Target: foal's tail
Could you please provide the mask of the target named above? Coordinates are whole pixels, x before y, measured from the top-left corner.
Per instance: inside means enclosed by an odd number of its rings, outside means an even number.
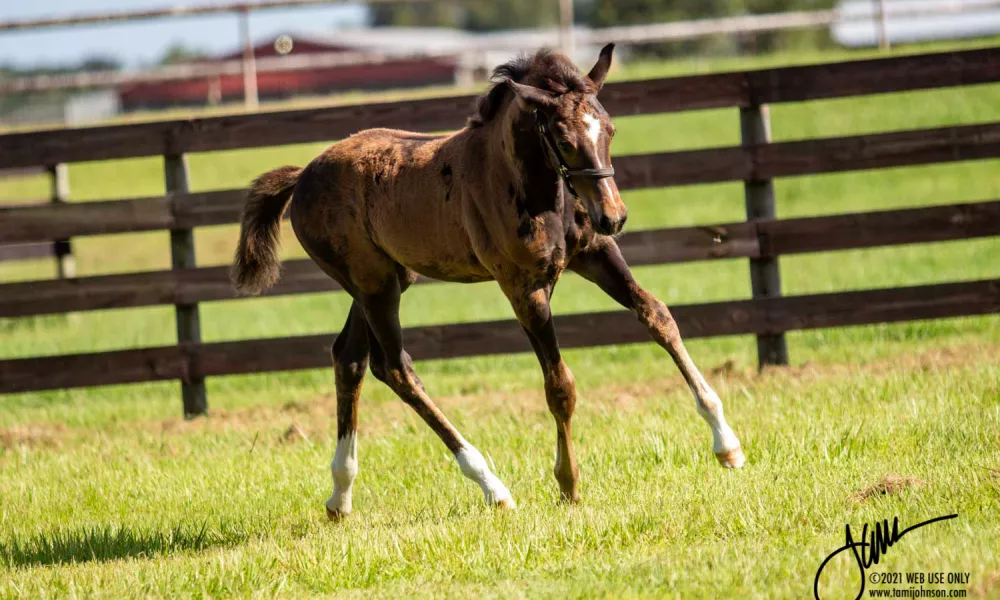
[[[242,214],[240,237],[230,276],[233,285],[240,294],[255,295],[275,284],[280,275],[280,264],[278,253],[280,246],[280,221],[302,171],[300,167],[284,166],[259,176],[251,185]]]

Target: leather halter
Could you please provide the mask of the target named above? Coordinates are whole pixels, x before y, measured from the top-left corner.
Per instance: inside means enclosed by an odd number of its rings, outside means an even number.
[[[558,149],[553,136],[546,124],[544,119],[538,111],[534,111],[536,128],[549,157],[550,166],[555,169],[564,182],[568,191],[575,197],[580,198],[571,182],[570,178],[574,176],[587,177],[598,180],[615,176],[615,171],[613,167],[582,169],[571,169]]]

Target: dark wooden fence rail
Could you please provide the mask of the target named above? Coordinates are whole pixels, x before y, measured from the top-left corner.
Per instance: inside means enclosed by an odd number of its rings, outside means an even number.
[[[686,337],[755,334],[762,364],[787,362],[783,333],[792,330],[1000,312],[1000,280],[790,297],[781,297],[778,255],[961,239],[1000,235],[1000,201],[782,220],[774,219],[773,178],[1000,157],[1000,122],[778,143],[769,140],[766,104],[999,82],[1000,48],[799,67],[609,84],[601,96],[610,113],[620,115],[739,106],[742,146],[616,157],[617,181],[622,189],[734,181],[745,182],[747,222],[635,232],[621,237],[622,249],[631,264],[642,265],[722,258],[750,258],[754,299],[677,307],[675,314]],[[176,306],[178,342],[175,346],[63,356],[0,360],[0,393],[174,379],[182,381],[185,415],[199,414],[206,409],[204,378],[209,376],[327,366],[331,335],[201,344],[198,303],[234,299],[224,267],[195,268],[192,228],[238,222],[243,190],[190,193],[187,183],[186,153],[337,139],[368,125],[431,131],[461,127],[473,101],[472,96],[0,136],[0,169],[78,161],[164,155],[167,194],[161,197],[0,209],[0,245],[49,243],[81,236],[169,229],[173,270],[167,271],[0,284],[0,318],[165,304]],[[528,345],[515,321],[491,322],[406,329],[408,347],[417,359],[527,351]],[[646,333],[628,313],[614,312],[558,317],[560,340],[566,348],[646,341]],[[294,294],[338,289],[308,260],[287,261],[283,277],[271,294]]]
[[[1000,235],[1000,200],[969,204],[957,204],[909,209],[778,220],[771,219],[726,224],[630,232],[619,238],[619,244],[628,262],[635,266],[730,258],[764,259],[780,255],[975,238]],[[0,317],[20,317],[33,315],[169,304],[189,305],[201,302],[238,299],[228,280],[228,266],[87,277],[74,279],[20,282],[0,285]],[[280,282],[265,294],[272,296],[338,290],[339,286],[307,259],[286,261]],[[421,278],[417,283],[433,283],[437,281]]]
[[[329,367],[329,349],[336,334],[328,334],[205,344],[182,344],[175,346],[0,361],[0,392],[19,392],[165,380],[196,381],[212,376]],[[796,330],[985,314],[1000,312],[1000,279],[913,287],[735,301],[671,307],[683,335],[689,338],[745,334],[771,334]],[[408,350],[415,359],[449,358],[531,351],[520,325],[514,320],[408,328],[404,330]],[[649,341],[648,333],[629,312],[614,311],[555,317],[561,347],[572,348]]]
[[[34,243],[28,244],[6,245],[0,246],[0,262],[41,258],[46,258],[55,256],[54,244]]]
[[[0,242],[0,262],[4,261],[54,257],[56,266],[57,276],[61,278],[71,277],[75,276],[75,263],[69,238],[65,239],[54,239],[52,243],[34,243],[7,245]],[[63,204],[68,201],[69,191],[68,164],[60,163],[41,169],[6,169],[0,170],[0,179],[12,177],[22,177],[46,173],[49,179],[51,192],[49,201],[58,204]],[[15,205],[9,205],[5,208],[15,208]]]
[[[621,190],[736,181],[765,182],[774,178],[994,158],[1000,157],[1000,123],[981,124],[799,141],[622,156],[615,158],[616,182]],[[80,236],[167,229],[176,230],[204,226],[237,223],[244,199],[242,189],[195,193],[179,191],[160,197],[60,205],[43,205],[0,209],[0,244],[28,243]]]
[[[474,95],[399,102],[393,102],[150,123],[0,135],[0,169],[84,161],[166,155],[333,140],[355,133],[360,126],[401,128],[419,131],[441,131],[462,127],[473,105]],[[827,64],[607,84],[601,95],[602,103],[611,114],[618,116],[780,103],[1000,82],[1000,48],[984,49]]]

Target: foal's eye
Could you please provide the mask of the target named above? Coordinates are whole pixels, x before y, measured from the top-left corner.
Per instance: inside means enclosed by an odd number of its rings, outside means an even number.
[[[573,151],[573,146],[568,141],[564,140],[559,140],[557,144],[559,150],[564,153],[568,153]]]

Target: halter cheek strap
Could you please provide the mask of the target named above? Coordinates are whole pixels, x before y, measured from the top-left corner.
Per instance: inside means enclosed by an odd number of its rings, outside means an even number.
[[[579,197],[572,183],[570,178],[575,176],[586,177],[597,180],[615,176],[615,171],[613,167],[582,169],[571,169],[560,152],[558,152],[556,143],[542,116],[536,110],[535,115],[536,127],[548,155],[550,164],[562,178],[568,191],[575,197]]]

